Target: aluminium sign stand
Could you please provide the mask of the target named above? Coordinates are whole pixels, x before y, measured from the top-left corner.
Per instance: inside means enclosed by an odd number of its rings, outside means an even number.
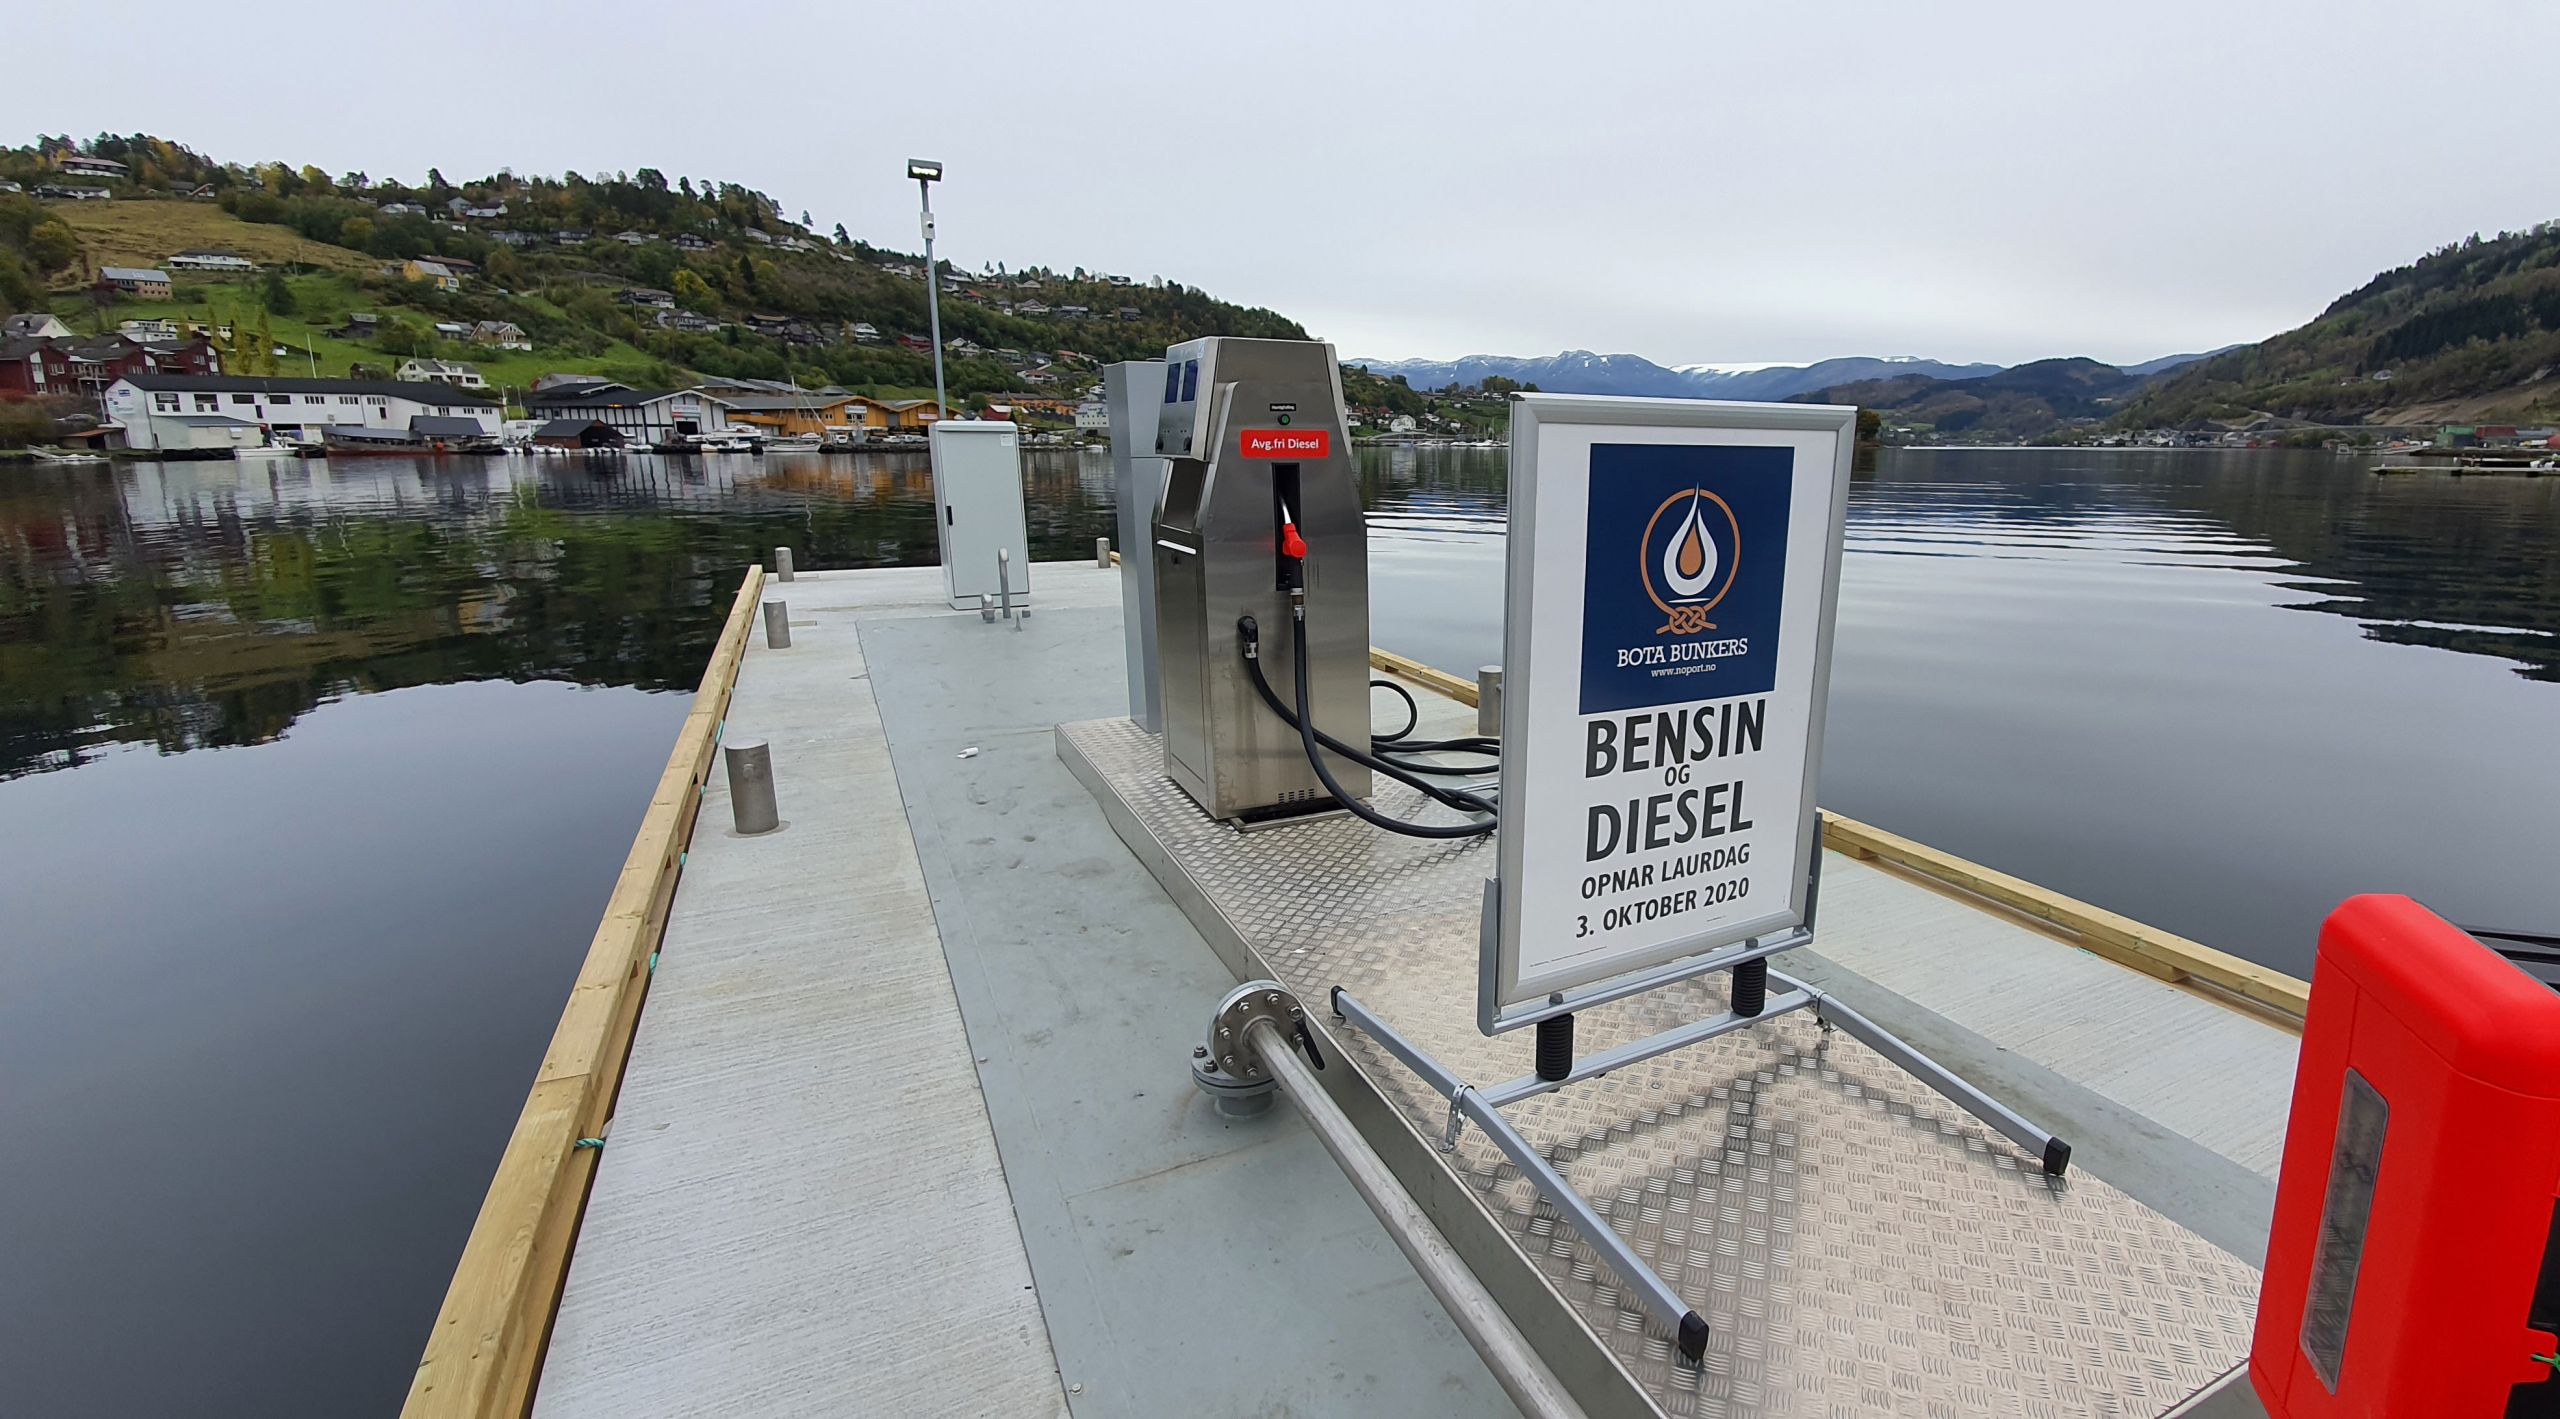
[[[1464,1081],[1346,991],[1332,992],[1334,1015],[1365,1032],[1450,1102],[1444,1152],[1471,1120],[1575,1228],[1696,1364],[1709,1326],[1501,1114],[1503,1107],[1800,1009],[1857,1039],[2035,1155],[2050,1176],[2067,1168],[2070,1146],[1822,991],[1769,969],[1769,958],[1812,941],[1821,851],[1815,798],[1855,419],[1850,407],[1531,394],[1513,397],[1498,876],[1485,884],[1477,1026],[1487,1035],[1534,1026],[1535,1072],[1485,1087]],[[1731,973],[1728,1011],[1576,1059],[1573,1012],[1713,972]]]

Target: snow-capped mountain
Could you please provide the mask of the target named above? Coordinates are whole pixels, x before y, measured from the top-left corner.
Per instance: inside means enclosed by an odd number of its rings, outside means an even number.
[[[1402,375],[1414,389],[1441,389],[1453,384],[1477,386],[1488,376],[1500,376],[1550,392],[1760,400],[1777,400],[1838,384],[1904,375],[1951,379],[1977,378],[1998,372],[2003,367],[1987,363],[1956,365],[1918,357],[1847,357],[1806,364],[1696,364],[1668,368],[1633,354],[1600,354],[1576,349],[1547,357],[1469,356],[1454,360],[1391,360],[1356,358],[1345,361],[1384,376]]]

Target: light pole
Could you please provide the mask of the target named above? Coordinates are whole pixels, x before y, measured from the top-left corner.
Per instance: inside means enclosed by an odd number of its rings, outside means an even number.
[[[938,312],[938,274],[933,253],[935,227],[930,205],[930,185],[942,177],[942,165],[939,160],[911,159],[907,166],[907,175],[919,183],[921,207],[921,222],[926,262],[925,281],[927,287],[930,333],[935,381],[936,419],[948,416]]]

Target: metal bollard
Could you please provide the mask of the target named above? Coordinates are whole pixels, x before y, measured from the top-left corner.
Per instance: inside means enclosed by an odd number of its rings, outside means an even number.
[[[1110,552],[1110,539],[1106,537],[1097,537],[1095,545],[1096,566],[1098,570],[1107,570],[1111,567]]]
[[[1022,623],[1016,614],[1009,582],[1009,548],[998,548],[998,569],[1000,598],[1004,616],[1016,631],[1022,630]]]
[[[725,745],[724,752],[736,831],[742,836],[771,832],[780,826],[768,742],[759,740]]]
[[[772,559],[776,580],[787,583],[795,580],[794,560],[792,550],[786,546],[779,546],[773,549]]]
[[[1500,735],[1503,685],[1503,671],[1501,666],[1480,666],[1477,677],[1478,699],[1477,710],[1478,734],[1491,736]]]
[[[789,648],[792,642],[788,621],[787,603],[780,601],[762,602],[767,646],[774,649]]]

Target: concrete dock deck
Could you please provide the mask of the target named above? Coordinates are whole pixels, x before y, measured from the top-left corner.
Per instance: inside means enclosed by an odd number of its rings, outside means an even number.
[[[808,574],[764,592],[791,605],[792,648],[749,648],[728,713],[729,738],[770,740],[784,831],[734,837],[722,779],[709,785],[551,1335],[535,1412],[547,1416],[727,1413],[1500,1414],[1509,1404],[1304,1126],[1285,1108],[1246,1124],[1221,1120],[1189,1086],[1184,1057],[1232,972],[1137,860],[1054,748],[1054,726],[1124,712],[1118,573],[1067,562],[1034,568],[1035,613],[1020,631],[941,604],[939,568]],[[2249,1263],[2261,1258],[2295,1050],[2284,1029],[2110,963],[1898,874],[1833,853],[1826,863],[1818,960],[1798,952],[1788,969],[1853,996],[1863,1011],[2071,1136],[2080,1165]],[[1472,713],[1424,698],[1441,723]]]

